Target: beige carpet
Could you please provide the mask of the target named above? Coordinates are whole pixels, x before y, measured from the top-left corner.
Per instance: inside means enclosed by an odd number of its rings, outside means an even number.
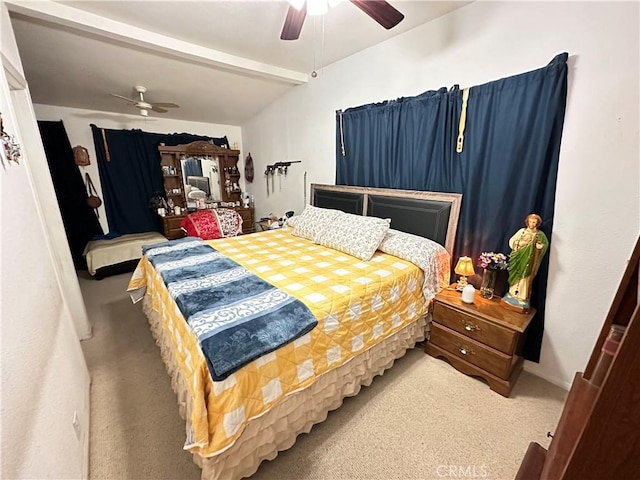
[[[445,362],[428,356],[416,347],[356,397],[346,399],[342,407],[331,413],[325,422],[314,427],[311,433],[299,436],[296,444],[272,461],[263,463],[254,477],[261,480],[278,479],[424,479],[457,478],[513,479],[529,442],[534,440],[548,447],[546,432],[555,429],[566,395],[566,391],[524,372],[509,399],[492,392],[484,382],[461,374]],[[125,291],[130,275],[126,274],[97,281],[81,277],[80,282],[93,330],[93,338],[82,343],[92,379],[91,396],[90,479],[198,479],[200,472],[188,453],[181,449],[186,435],[169,379],[139,304],[133,305]]]

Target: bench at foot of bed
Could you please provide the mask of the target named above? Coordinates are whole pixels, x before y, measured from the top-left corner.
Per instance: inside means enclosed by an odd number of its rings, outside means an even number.
[[[126,234],[112,239],[94,240],[90,241],[85,248],[83,255],[85,256],[89,273],[97,280],[101,280],[108,276],[133,271],[141,257],[143,245],[149,245],[167,241],[166,237],[157,232],[144,232],[146,233]]]

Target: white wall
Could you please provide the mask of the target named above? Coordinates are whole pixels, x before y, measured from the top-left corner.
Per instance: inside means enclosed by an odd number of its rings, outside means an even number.
[[[91,165],[80,168],[84,180],[84,173],[88,172],[100,196],[103,200],[103,204],[99,209],[100,222],[105,233],[109,231],[99,176],[94,144],[90,124],[94,124],[100,128],[113,129],[139,129],[147,132],[158,133],[186,133],[214,137],[227,136],[230,146],[237,144],[242,150],[242,141],[241,128],[237,126],[175,120],[154,116],[145,118],[139,115],[128,115],[47,105],[37,104],[34,107],[38,121],[63,121],[68,136],[72,146],[81,145],[87,148],[90,156]],[[245,166],[242,154],[238,167],[242,171]]]
[[[59,219],[53,218],[46,224],[40,200],[48,198],[46,189],[36,194],[36,178],[43,154],[41,144],[26,148],[30,138],[37,130],[27,90],[10,91],[4,68],[0,68],[0,108],[5,129],[16,136],[25,153],[20,165],[12,164],[0,169],[1,287],[0,313],[1,323],[1,439],[2,465],[0,474],[1,478],[86,478],[88,470],[89,377],[72,317],[70,307],[61,288],[59,267],[62,260],[53,253],[52,231]],[[2,39],[2,67],[9,67],[12,72],[21,74],[22,69],[14,42],[6,41],[13,36],[5,4],[0,5]],[[81,437],[77,439],[71,422],[76,411],[81,427]]]
[[[323,69],[317,78],[279,99],[243,127],[244,148],[252,153],[257,173],[251,189],[256,198],[256,217],[292,208],[299,214],[303,208],[303,172],[308,171],[308,182],[335,183],[335,110],[415,94],[445,86],[471,86],[542,67],[561,51],[570,53],[568,98],[559,168],[553,238],[551,250],[545,333],[539,365],[528,362],[525,368],[566,388],[576,371],[583,371],[640,230],[639,111],[639,7],[637,2],[475,2],[448,15]],[[303,159],[304,164],[292,167],[281,189],[267,197],[263,170],[268,162]]]

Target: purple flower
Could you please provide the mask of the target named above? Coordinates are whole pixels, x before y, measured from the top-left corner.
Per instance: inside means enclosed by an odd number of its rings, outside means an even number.
[[[486,269],[497,269],[502,270],[506,269],[508,264],[506,255],[502,253],[488,252],[483,252],[480,256],[478,260],[478,264],[481,268]]]

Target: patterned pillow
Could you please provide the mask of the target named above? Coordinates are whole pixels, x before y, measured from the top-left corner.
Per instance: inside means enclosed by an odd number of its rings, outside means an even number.
[[[424,272],[423,293],[427,300],[433,298],[437,292],[449,285],[451,264],[451,259],[449,254],[443,246],[429,239],[396,230],[390,228],[378,248],[382,252],[390,254],[411,262],[421,268]]]
[[[307,205],[304,210],[295,223],[292,235],[308,239],[317,243],[317,237],[324,227],[331,224],[336,215],[343,212],[338,210],[321,208],[310,205]]]
[[[181,222],[181,228],[186,232],[187,236],[199,237],[205,240],[211,240],[226,237],[235,236],[242,232],[242,218],[236,211],[231,209],[222,208],[213,210],[207,209],[199,210],[184,217]]]
[[[365,217],[357,215],[339,212],[330,224],[325,227],[319,235],[317,243],[343,252],[354,256],[364,261],[370,260],[389,229],[390,220],[373,217]]]
[[[298,222],[298,221],[300,218],[299,214],[298,216],[295,215],[286,219],[283,226],[286,227],[294,228]]]

